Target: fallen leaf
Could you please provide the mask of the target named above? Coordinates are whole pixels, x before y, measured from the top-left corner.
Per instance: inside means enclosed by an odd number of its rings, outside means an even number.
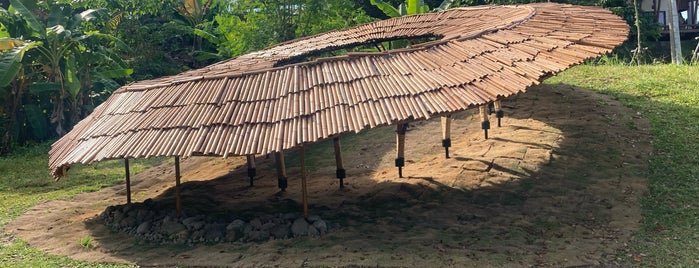
[[[659,232],[663,232],[665,230],[663,225],[659,224],[661,223],[656,223],[656,230]]]

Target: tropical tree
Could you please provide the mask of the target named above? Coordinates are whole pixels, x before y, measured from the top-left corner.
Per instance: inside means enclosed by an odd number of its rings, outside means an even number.
[[[370,0],[371,4],[375,6],[381,10],[385,14],[390,17],[398,17],[407,15],[411,15],[423,13],[427,13],[432,11],[429,6],[425,4],[424,0],[407,0],[399,5],[398,7],[394,7],[389,3],[385,2],[381,0]],[[445,10],[449,8],[454,1],[452,0],[445,0],[434,10],[436,11]]]
[[[130,71],[109,47],[121,43],[117,39],[96,31],[85,31],[86,26],[101,11],[92,9],[79,12],[66,4],[57,4],[32,0],[10,0],[10,10],[2,10],[3,15],[0,21],[8,37],[4,37],[0,50],[4,51],[0,63],[0,73],[4,74],[0,80],[0,86],[3,90],[3,102],[8,104],[3,112],[7,125],[4,130],[3,147],[8,148],[14,138],[40,140],[56,135],[62,135],[89,110],[89,99],[94,97],[93,86],[110,84],[107,88],[114,88],[113,83],[105,82],[109,79],[129,75]]]
[[[218,48],[220,54],[227,56],[236,56],[251,51],[261,49],[270,45],[300,37],[311,35],[335,29],[344,28],[371,21],[371,18],[366,15],[363,10],[358,8],[356,1],[331,0],[241,0],[233,2],[225,8],[221,8],[220,12],[215,17],[216,27],[213,34],[220,39],[214,42],[220,44]]]

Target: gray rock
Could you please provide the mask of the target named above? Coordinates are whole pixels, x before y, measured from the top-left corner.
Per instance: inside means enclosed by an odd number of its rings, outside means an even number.
[[[312,237],[318,237],[320,236],[320,232],[312,225],[309,225],[308,228],[308,235]]]
[[[137,213],[138,215],[138,210],[133,209],[126,212],[125,212],[127,216],[132,218],[136,219]]]
[[[245,236],[248,236],[253,230],[254,232],[254,228],[250,225],[248,224],[247,223],[242,231]]]
[[[186,230],[186,227],[182,224],[178,222],[174,221],[163,221],[159,231],[167,236],[168,236],[176,234],[184,230]]]
[[[202,221],[192,222],[189,226],[185,226],[189,229],[194,230],[198,230],[202,229],[205,225],[206,223]]]
[[[198,230],[200,231],[194,231],[189,238],[192,242],[203,242],[205,234],[206,233],[202,230]]]
[[[187,230],[183,230],[174,235],[174,242],[178,244],[184,244],[189,238],[190,232]]]
[[[205,233],[204,238],[207,242],[216,242],[224,240],[225,236],[225,227],[221,224],[210,224],[205,227],[204,230]]]
[[[127,213],[131,211],[132,209],[133,207],[134,209],[133,203],[131,204],[127,204],[122,207],[122,209],[123,213]]]
[[[290,229],[287,225],[283,225],[279,224],[280,225],[275,225],[275,227],[271,229],[271,231],[270,232],[273,237],[277,239],[285,239],[289,237],[290,235]]]
[[[291,227],[291,231],[293,236],[296,237],[306,236],[308,233],[308,229],[309,225],[307,221],[302,217],[296,219],[293,223]]]
[[[137,224],[137,222],[135,218],[133,217],[124,217],[126,218],[122,218],[120,222],[119,220],[119,227],[122,228],[127,228],[131,227],[132,228],[136,226]]]
[[[163,218],[162,222],[164,223],[167,222],[171,222],[175,221],[174,218],[168,215],[164,215]]]
[[[282,218],[285,220],[290,222],[295,220],[298,217],[296,213],[290,213],[292,212],[284,214]]]
[[[197,216],[193,217],[189,217],[182,220],[182,223],[186,226],[188,226],[195,222],[199,221],[199,217],[195,217]]]
[[[151,230],[152,222],[148,221],[142,223],[137,227],[136,232],[138,234],[143,234],[147,233]]]
[[[118,224],[123,218],[124,215],[123,214],[120,210],[116,209],[114,209],[113,214],[111,218],[111,222],[116,223]]]
[[[266,222],[268,223],[263,224],[260,229],[263,230],[267,230],[267,231],[275,227],[275,223],[271,222]]]
[[[238,231],[242,231],[244,228],[246,224],[245,221],[239,220],[241,219],[236,219],[227,226],[226,229],[228,231],[234,230]]]
[[[242,233],[237,232],[233,230],[230,230],[226,232],[226,235],[224,241],[229,242],[234,242],[238,240],[242,237]]]
[[[246,235],[247,241],[264,241],[269,240],[270,236],[270,233],[267,231],[251,231],[250,233]]]
[[[139,222],[151,221],[153,218],[154,214],[152,211],[145,209],[139,209],[137,212],[136,216],[136,220]]]
[[[327,224],[321,219],[319,220],[318,220],[313,223],[313,227],[314,227],[321,233],[319,234],[324,234],[327,232],[328,228]]]
[[[307,220],[309,221],[307,222],[313,223],[321,219],[320,218],[320,217],[316,215],[310,215]]]
[[[256,230],[260,230],[262,226],[262,223],[259,218],[256,218],[250,221],[250,225]]]

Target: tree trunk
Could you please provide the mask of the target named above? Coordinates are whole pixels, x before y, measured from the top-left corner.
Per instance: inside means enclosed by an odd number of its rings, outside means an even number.
[[[637,33],[636,34],[637,42],[637,46],[633,54],[632,62],[634,59],[637,65],[641,65],[641,61],[643,50],[641,35],[641,21],[638,3],[637,0],[633,0],[634,9],[635,13],[635,25]]]
[[[676,0],[670,0],[666,2],[670,5],[669,8],[669,17],[670,15],[669,27],[671,47],[671,53],[672,63],[680,65],[683,63],[683,59],[681,49],[680,37],[679,30],[679,21],[678,17],[677,2]]]

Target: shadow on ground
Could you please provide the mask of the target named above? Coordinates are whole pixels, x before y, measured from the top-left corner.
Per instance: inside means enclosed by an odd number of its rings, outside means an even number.
[[[320,239],[301,238],[253,243],[227,243],[208,245],[158,245],[111,232],[95,219],[85,221],[84,226],[100,245],[92,255],[102,254],[109,257],[91,260],[123,261],[145,266],[347,266],[351,267],[376,266],[424,267],[431,266],[562,266],[619,264],[627,251],[626,243],[640,226],[641,218],[639,200],[646,187],[645,175],[650,147],[648,122],[610,97],[562,84],[539,86],[504,101],[506,117],[501,128],[494,127],[490,132],[490,139],[484,140],[477,117],[470,111],[455,114],[453,123],[451,159],[444,159],[439,119],[413,123],[407,133],[405,178],[399,179],[393,164],[395,140],[393,127],[381,128],[343,137],[343,150],[348,176],[345,189],[338,189],[331,142],[321,142],[307,148],[311,213],[318,215],[335,226],[335,230]],[[260,213],[300,212],[300,183],[297,150],[287,153],[290,182],[286,193],[277,194],[274,160],[258,157],[258,176],[252,189],[248,184],[243,160],[201,161],[186,167],[182,193],[186,213],[211,213],[243,218],[252,217]],[[161,179],[163,184],[144,183],[150,190],[135,199],[149,198],[174,208],[171,166],[158,166],[161,171],[148,173]]]

